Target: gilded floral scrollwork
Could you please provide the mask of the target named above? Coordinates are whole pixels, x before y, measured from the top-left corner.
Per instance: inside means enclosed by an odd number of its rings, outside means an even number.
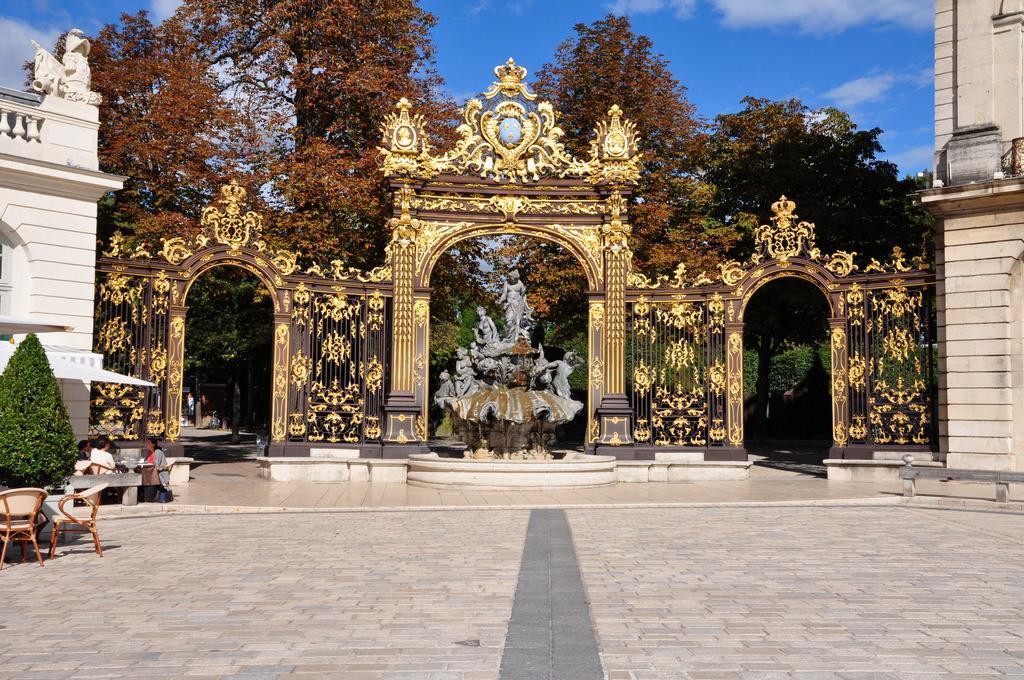
[[[101,434],[117,440],[133,440],[142,437],[142,423],[145,411],[144,407],[145,391],[137,386],[95,382],[92,386],[90,404],[90,433]]]
[[[819,259],[821,253],[815,245],[815,231],[813,222],[800,221],[795,213],[796,203],[783,196],[771,206],[773,214],[770,224],[762,225],[755,230],[756,261],[771,259],[787,261],[790,257],[804,256],[813,260]]]
[[[838,277],[845,277],[856,271],[858,267],[854,262],[855,252],[837,251],[830,255],[829,261],[823,266]]]
[[[635,393],[640,396],[645,396],[649,391],[654,382],[655,378],[654,373],[650,367],[641,359],[639,363],[634,367],[633,377]]]
[[[537,181],[543,177],[574,177],[612,184],[633,184],[639,179],[641,159],[635,125],[624,118],[620,107],[613,106],[598,124],[588,159],[576,158],[567,151],[561,139],[565,133],[558,124],[558,114],[549,102],[539,100],[526,84],[526,70],[511,59],[493,70],[498,80],[481,97],[469,99],[463,110],[462,123],[456,130],[458,138],[451,149],[439,155],[432,154],[423,127],[423,117],[412,114],[409,100],[401,99],[383,123],[381,152],[384,176],[428,179],[442,173],[479,176],[488,179],[523,182]]]
[[[188,246],[184,238],[178,237],[164,240],[160,253],[169,264],[176,265],[191,256],[193,252]]]

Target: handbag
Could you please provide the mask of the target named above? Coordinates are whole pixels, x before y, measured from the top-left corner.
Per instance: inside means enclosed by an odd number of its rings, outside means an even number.
[[[173,495],[172,490],[166,487],[162,487],[158,492],[156,501],[159,503],[169,503],[173,501]]]

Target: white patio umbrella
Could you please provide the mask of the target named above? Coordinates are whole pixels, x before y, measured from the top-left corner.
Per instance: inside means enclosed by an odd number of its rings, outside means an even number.
[[[26,318],[22,318],[5,315],[0,315],[0,335],[6,335],[22,333],[64,332],[73,330],[71,326],[61,324],[46,322],[42,322]]]
[[[95,362],[87,360],[89,353],[79,352],[65,348],[44,347],[48,360],[56,378],[62,380],[77,380],[89,382],[105,382],[150,387],[154,387],[154,383],[104,369]],[[0,374],[4,371],[11,357],[16,349],[16,345],[7,343],[0,343]]]

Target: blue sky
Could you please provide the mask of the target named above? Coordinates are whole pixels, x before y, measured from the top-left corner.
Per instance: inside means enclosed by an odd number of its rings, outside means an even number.
[[[798,97],[813,107],[835,105],[851,112],[860,128],[881,127],[887,156],[897,162],[904,173],[930,168],[933,143],[932,33],[933,7],[931,0],[554,0],[421,0],[422,5],[439,18],[435,33],[438,67],[451,93],[460,99],[485,89],[492,79],[491,68],[511,56],[533,72],[550,59],[557,45],[571,34],[574,23],[594,21],[609,12],[631,15],[636,31],[650,35],[704,117],[737,110],[744,95],[774,98]],[[49,45],[58,31],[78,27],[90,34],[122,12],[147,8],[159,16],[172,12],[177,0],[30,0],[7,4],[0,13],[0,85],[21,86],[20,62],[32,56],[30,37]]]

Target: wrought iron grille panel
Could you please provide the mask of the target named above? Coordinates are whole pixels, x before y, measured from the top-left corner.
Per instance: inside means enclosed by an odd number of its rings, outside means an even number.
[[[893,286],[868,290],[865,294],[864,345],[866,349],[868,429],[872,444],[929,445],[934,444],[934,392],[932,310],[932,288],[925,286],[908,286],[895,280]]]
[[[137,440],[148,434],[163,435],[165,427],[160,410],[160,390],[166,382],[167,368],[166,335],[166,315],[170,285],[166,277],[156,279],[112,272],[98,274],[94,342],[94,351],[104,355],[104,364],[109,370],[150,380],[158,385],[157,389],[103,382],[92,382],[90,398],[90,434],[102,434],[116,440]]]
[[[291,357],[290,379],[292,383],[292,401],[290,409],[288,435],[290,441],[323,442],[337,444],[380,440],[383,404],[386,387],[388,298],[378,291],[365,295],[352,295],[342,292],[312,293],[303,285],[295,292],[291,323],[296,332],[297,348]]]
[[[635,413],[634,438],[639,445],[690,447],[718,446],[723,444],[726,434],[724,423],[725,369],[725,348],[723,328],[723,305],[720,296],[698,301],[672,300],[649,300],[642,296],[630,306],[629,389]]]

